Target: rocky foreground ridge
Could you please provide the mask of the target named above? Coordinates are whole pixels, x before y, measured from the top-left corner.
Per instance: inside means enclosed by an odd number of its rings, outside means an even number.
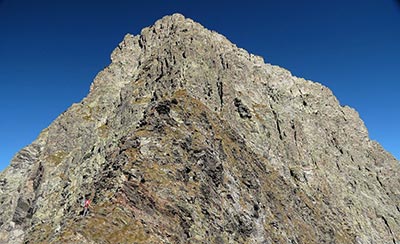
[[[235,46],[224,37],[179,14],[165,17],[135,36],[128,34],[112,53],[111,64],[97,75],[86,98],[63,113],[28,146],[15,155],[9,167],[0,173],[0,243],[299,243],[400,243],[400,163],[377,143],[369,139],[367,130],[354,109],[340,105],[329,89],[320,84],[292,76],[286,69],[264,63],[263,59]],[[81,202],[85,195],[93,200],[90,216],[81,217]]]

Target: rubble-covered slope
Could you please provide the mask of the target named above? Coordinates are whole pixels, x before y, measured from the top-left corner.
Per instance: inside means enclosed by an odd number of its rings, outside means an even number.
[[[72,106],[39,135],[38,139],[15,156],[10,166],[0,174],[0,243],[359,243],[400,243],[400,193],[399,162],[376,143],[370,140],[365,126],[354,109],[341,106],[328,88],[316,83],[292,76],[287,70],[264,63],[262,58],[250,54],[232,44],[224,37],[178,14],[165,17],[135,36],[127,35],[111,55],[112,63],[95,77],[88,96],[80,103]],[[86,196],[93,200],[89,216],[81,217],[81,201]]]

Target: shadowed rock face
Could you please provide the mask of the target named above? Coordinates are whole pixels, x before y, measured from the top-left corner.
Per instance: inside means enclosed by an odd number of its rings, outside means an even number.
[[[369,139],[367,131],[355,110],[340,105],[329,89],[319,84],[292,76],[287,70],[264,63],[263,59],[238,48],[224,37],[180,15],[166,16],[134,37],[128,34],[111,55],[112,63],[97,75],[86,98],[78,104],[73,105],[40,134],[37,140],[17,154],[10,165],[0,176],[0,243],[359,243],[400,243],[400,193],[399,162],[377,143]],[[85,195],[93,199],[90,215],[81,218],[81,202]]]

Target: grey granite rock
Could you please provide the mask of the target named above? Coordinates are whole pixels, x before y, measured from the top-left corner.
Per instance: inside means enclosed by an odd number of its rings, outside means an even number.
[[[400,243],[400,193],[399,162],[377,143],[369,139],[367,130],[354,109],[341,106],[330,90],[323,85],[292,76],[288,70],[265,63],[263,59],[235,46],[224,37],[179,14],[165,17],[135,36],[127,35],[111,55],[111,64],[97,75],[86,98],[63,113],[29,146],[19,152],[0,176],[0,243],[360,243]],[[81,217],[81,201],[86,196],[93,200],[89,216]]]

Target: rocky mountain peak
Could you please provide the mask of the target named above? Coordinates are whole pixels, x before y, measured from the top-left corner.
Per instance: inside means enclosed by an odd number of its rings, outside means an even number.
[[[111,63],[95,77],[87,97],[72,106],[43,131],[33,143],[16,154],[8,168],[0,174],[0,243],[396,243],[400,241],[400,199],[399,162],[377,143],[369,139],[367,129],[355,110],[340,104],[329,89],[320,84],[295,77],[285,69],[265,63],[263,59],[237,47],[224,37],[179,14],[175,14],[161,19],[135,36],[128,34],[111,54]],[[82,216],[84,198],[92,199],[89,215]]]

